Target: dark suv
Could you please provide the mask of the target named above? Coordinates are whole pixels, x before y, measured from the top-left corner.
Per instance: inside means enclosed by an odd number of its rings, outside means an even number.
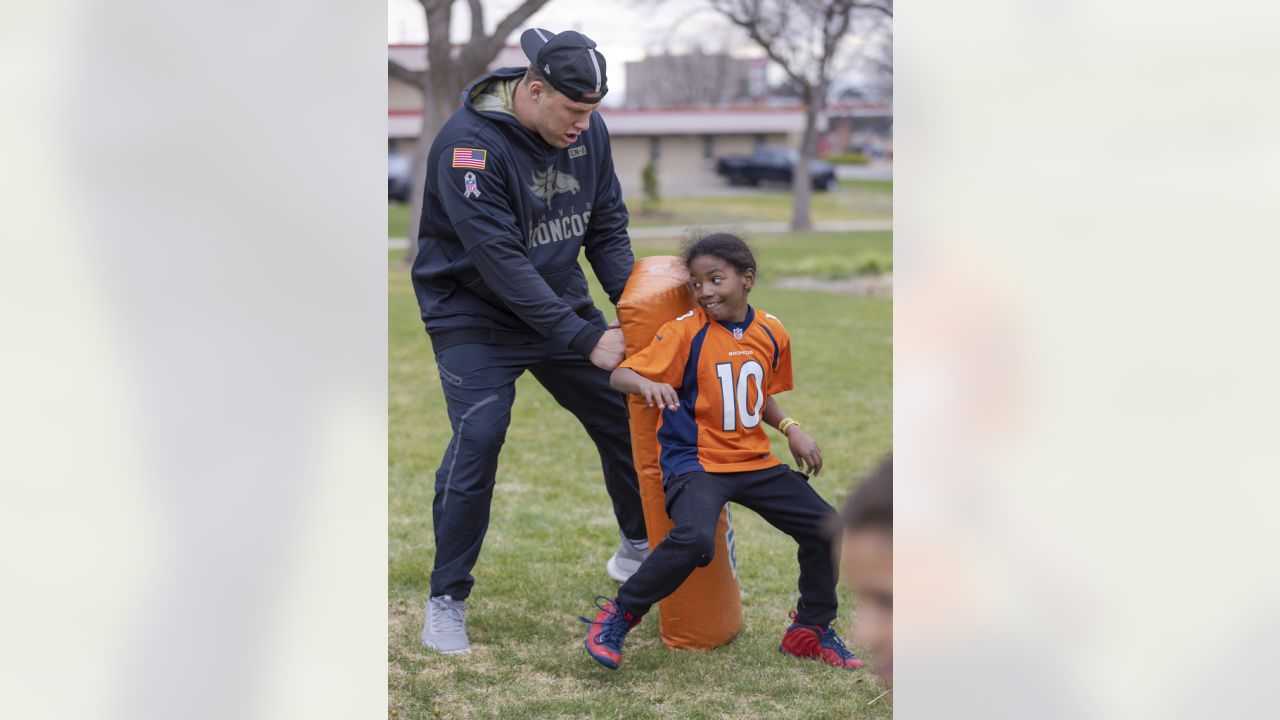
[[[408,201],[412,185],[412,159],[409,155],[395,154],[388,155],[389,201],[393,201],[403,203]]]
[[[783,183],[790,185],[798,158],[798,152],[793,150],[769,147],[759,147],[752,156],[726,156],[717,160],[716,173],[726,177],[731,185],[744,185],[755,186],[762,181]],[[811,180],[814,188],[818,190],[832,190],[836,185],[835,168],[828,163],[815,159],[810,165]]]

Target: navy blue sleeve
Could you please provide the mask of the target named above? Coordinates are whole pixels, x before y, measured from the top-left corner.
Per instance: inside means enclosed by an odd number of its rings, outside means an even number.
[[[564,300],[554,293],[528,259],[522,234],[508,198],[505,179],[498,163],[489,158],[487,150],[460,143],[443,149],[434,173],[436,191],[454,229],[488,289],[499,298],[508,309],[538,333],[554,340],[588,358],[603,331],[576,314]],[[464,151],[460,157],[454,150]]]
[[[597,179],[590,221],[584,239],[585,255],[605,291],[613,304],[617,304],[634,265],[634,257],[628,233],[629,215],[623,200],[620,186],[615,172],[607,128],[598,113],[593,113],[593,126],[588,132],[598,133],[600,151],[597,155]]]

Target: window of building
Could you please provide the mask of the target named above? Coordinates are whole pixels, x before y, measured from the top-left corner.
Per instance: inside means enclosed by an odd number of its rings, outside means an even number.
[[[657,165],[661,159],[661,136],[650,136],[650,161]]]

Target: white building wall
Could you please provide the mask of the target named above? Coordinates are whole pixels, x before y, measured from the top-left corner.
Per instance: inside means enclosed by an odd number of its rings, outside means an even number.
[[[388,98],[388,107],[390,111],[420,110],[423,105],[423,96],[421,91],[412,86],[397,79],[389,77]]]
[[[633,208],[643,196],[642,172],[648,160],[650,151],[648,138],[635,136],[614,137],[610,140],[616,173],[623,191],[624,199],[628,201]]]
[[[712,159],[705,159],[705,135],[659,135],[659,188],[662,195],[671,196],[702,193],[708,190],[725,186],[725,180],[714,172],[714,159],[726,155],[747,155],[753,152],[759,137],[767,144],[784,147],[798,147],[798,138],[782,133],[740,134],[711,135]],[[611,139],[615,168],[626,200],[634,206],[643,196],[642,172],[651,155],[653,136],[614,135]]]

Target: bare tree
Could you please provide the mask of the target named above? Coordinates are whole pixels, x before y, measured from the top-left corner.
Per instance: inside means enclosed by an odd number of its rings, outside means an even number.
[[[882,94],[892,97],[893,83],[893,41],[891,29],[883,28],[878,38],[879,42],[874,47],[872,52],[867,55],[865,63],[873,79],[873,83]]]
[[[714,50],[709,53],[698,47],[691,53],[651,55],[634,64],[628,63],[627,105],[638,108],[659,107],[714,107],[730,103],[745,94],[746,62],[732,57],[726,51]]]
[[[854,18],[855,28],[851,31],[853,38],[832,62],[830,74],[832,80],[828,99],[851,92],[862,98],[883,98],[892,96],[892,17],[878,13],[872,14],[858,10],[861,15]]]
[[[811,185],[810,163],[816,156],[818,119],[825,106],[832,79],[832,64],[844,41],[850,36],[855,12],[892,18],[892,0],[707,0],[710,6],[748,34],[800,89],[805,107],[805,126],[797,165],[793,178],[793,230],[808,230],[812,228],[810,207]]]
[[[492,34],[484,34],[484,10],[481,0],[466,0],[470,13],[470,35],[468,41],[455,53],[451,44],[449,31],[454,5],[460,0],[419,0],[425,12],[428,36],[426,45],[427,67],[426,71],[413,71],[389,58],[389,71],[391,76],[420,90],[423,98],[421,131],[413,159],[413,180],[410,198],[410,236],[405,258],[411,264],[417,252],[416,236],[420,221],[425,183],[426,160],[433,139],[458,106],[461,92],[468,83],[483,74],[502,48],[507,38],[550,0],[526,0],[500,21]]]

